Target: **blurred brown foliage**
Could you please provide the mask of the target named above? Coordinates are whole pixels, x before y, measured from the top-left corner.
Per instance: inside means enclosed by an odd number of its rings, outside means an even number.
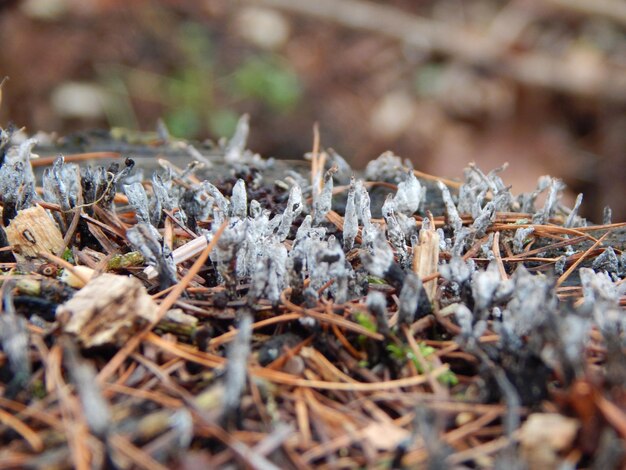
[[[548,173],[563,178],[572,193],[585,192],[584,214],[599,221],[604,205],[612,205],[614,218],[626,219],[623,184],[626,179],[626,14],[623,2],[612,0],[594,2],[551,0],[446,0],[365,2],[352,0],[318,1],[296,0],[220,1],[26,0],[0,3],[0,76],[11,77],[4,87],[0,122],[63,134],[83,128],[119,126],[151,130],[159,117],[164,117],[174,135],[203,139],[231,131],[236,115],[246,112],[252,116],[251,148],[265,156],[298,157],[310,149],[312,123],[320,122],[323,146],[332,146],[357,168],[387,149],[412,160],[417,169],[445,176],[459,177],[471,160],[487,171],[509,161],[510,167],[504,177],[518,192],[532,188],[538,176]]]

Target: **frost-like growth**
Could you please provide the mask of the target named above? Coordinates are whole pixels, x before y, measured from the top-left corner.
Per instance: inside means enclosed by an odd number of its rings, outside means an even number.
[[[187,143],[183,148],[191,158],[192,158],[197,162],[196,165],[199,164],[206,169],[209,169],[213,167],[212,162],[207,158],[191,144]],[[188,168],[192,167],[190,164]],[[182,175],[185,176],[187,175]]]
[[[594,259],[592,265],[592,269],[596,271],[605,271],[610,274],[619,272],[619,260],[612,246],[610,246],[604,250],[604,252]]]
[[[0,317],[0,341],[5,357],[4,361],[8,363],[11,373],[8,385],[3,392],[3,396],[9,398],[13,397],[27,385],[31,376],[31,360],[29,356],[29,333],[27,327],[28,323],[24,318],[16,314],[13,305],[7,306],[7,298],[10,294],[5,293],[4,306],[5,311]],[[11,289],[5,289],[7,292]],[[6,310],[10,310],[9,314]]]
[[[387,314],[386,298],[384,294],[378,291],[370,291],[367,296],[366,304],[370,312],[375,316],[377,324],[377,328],[379,332],[385,335],[389,333],[389,328]]]
[[[446,212],[447,218],[449,224],[452,228],[455,236],[459,233],[463,225],[463,223],[458,211],[453,201],[449,190],[445,184],[440,181],[437,181],[438,188],[440,189],[444,203],[446,208]]]
[[[328,243],[319,243],[317,251],[316,261],[311,270],[311,286],[319,290],[330,278],[336,281],[328,288],[335,298],[336,303],[343,303],[347,301],[347,291],[349,278],[352,274],[352,269],[350,265],[346,263],[344,253],[338,241],[333,237],[329,237]]]
[[[312,225],[312,220],[311,215],[307,215],[303,220],[300,227],[298,227],[294,241],[294,246],[308,235],[311,229]]]
[[[286,172],[287,176],[283,180],[289,187],[298,186],[301,188],[303,194],[313,195],[313,189],[308,179],[303,176],[299,172],[292,170],[287,170]]]
[[[316,290],[309,286],[303,291],[304,303],[305,307],[310,308],[314,308],[317,304],[319,300],[319,296]],[[304,317],[307,321],[302,324],[312,327],[316,325],[316,321],[309,317]]]
[[[396,210],[400,213],[411,216],[418,211],[421,202],[425,193],[425,188],[422,187],[412,170],[405,173],[405,179],[399,183],[397,191],[394,197],[394,201],[396,205]]]
[[[358,215],[364,230],[367,230],[372,225],[371,218],[371,203],[369,194],[362,180],[358,180],[356,184],[355,195],[355,203]]]
[[[343,226],[343,243],[346,250],[352,249],[356,237],[358,233],[358,218],[355,201],[355,193],[356,191],[354,177],[351,181],[348,193]]]
[[[267,298],[274,306],[279,302],[281,293],[287,286],[287,264],[288,255],[286,247],[274,237],[270,237],[261,247],[254,271],[251,277],[252,290],[256,299]]]
[[[176,193],[173,189],[171,174],[167,172],[164,176],[154,173],[152,179],[152,187],[154,196],[152,199],[152,209],[151,220],[153,225],[158,227],[163,217],[163,211],[167,211],[171,213],[178,207],[178,198]],[[175,213],[177,219],[184,223],[187,221],[184,213],[180,210]]]
[[[581,225],[582,221],[578,214],[579,209],[582,203],[583,198],[583,194],[581,192],[577,197],[574,206],[570,212],[564,225],[564,227],[569,228]]]
[[[460,186],[457,208],[458,212],[471,214],[474,219],[481,218],[481,228],[485,221],[485,217],[489,218],[491,213],[510,210],[513,205],[514,201],[508,187],[505,187],[501,179],[497,174],[505,168],[504,166],[496,169],[486,175],[474,165],[470,165],[465,172],[465,182]],[[490,191],[494,198],[484,206],[482,205]]]
[[[354,172],[348,162],[332,148],[327,150],[329,157],[329,163],[333,166],[337,167],[337,172],[335,175],[335,177],[340,184],[348,184],[350,179]]]
[[[222,235],[219,239],[215,250],[211,254],[211,259],[215,264],[218,272],[222,278],[231,289],[236,285],[235,271],[237,258],[236,255],[249,232],[249,224],[247,220],[236,219],[231,221],[229,225],[224,231]]]
[[[5,155],[8,149],[11,139],[13,133],[12,129],[2,129],[0,126],[0,161],[4,161]]]
[[[509,165],[505,164],[500,167],[490,171],[486,178],[487,183],[494,197],[496,205],[496,211],[501,212],[510,211],[513,205],[514,200],[512,195],[510,192],[510,187],[505,186],[504,181],[497,175]]]
[[[471,168],[467,168],[464,173],[466,179],[459,189],[459,192],[457,208],[460,213],[469,214],[474,218],[478,217],[481,211],[483,202],[489,189],[483,178],[479,176],[483,173],[473,172]]]
[[[456,235],[451,251],[452,256],[462,256],[464,253],[467,245],[470,241],[471,230],[467,227],[462,227],[460,231]]]
[[[618,275],[622,277],[626,277],[626,250],[625,252],[624,250],[619,258],[619,268]]]
[[[552,217],[553,217],[558,205],[559,193],[564,187],[563,183],[559,180],[555,178],[551,178],[550,181],[548,194],[543,208],[533,215],[533,223],[538,224],[544,224]]]
[[[63,211],[67,211],[79,204],[82,197],[80,178],[80,171],[78,165],[74,164],[65,164],[63,156],[59,156],[55,160],[51,168],[47,168],[44,172],[43,179],[44,199],[48,201],[59,205]]]
[[[262,214],[263,210],[263,209],[261,205],[257,200],[254,199],[250,201],[249,210],[250,216],[253,218],[257,218]]]
[[[580,275],[585,303],[585,307],[592,311],[595,321],[603,332],[614,334],[618,334],[626,331],[626,319],[620,310],[619,306],[620,290],[616,284],[612,282],[608,274],[604,272],[598,273],[588,268],[580,268]],[[620,287],[624,290],[624,283]]]
[[[297,184],[291,188],[287,204],[284,212],[280,218],[280,222],[277,229],[276,235],[279,241],[284,241],[288,235],[295,218],[299,216],[303,209],[302,190]]]
[[[415,319],[422,289],[422,281],[415,273],[409,272],[405,278],[404,283],[399,296],[399,313],[398,322],[401,324],[405,324],[409,325],[413,323]]]
[[[140,252],[148,264],[155,267],[159,276],[160,289],[165,289],[177,283],[176,272],[176,267],[168,247],[164,246],[158,236],[158,234],[152,225],[139,223],[127,230],[126,236],[133,249]]]
[[[510,281],[506,280],[502,280],[496,262],[491,262],[485,271],[481,271],[474,273],[472,280],[472,292],[474,299],[476,311],[483,311],[495,303],[499,302],[506,298],[510,293],[512,289]]]
[[[612,210],[609,206],[605,206],[603,210],[603,222],[602,220],[603,225],[610,225],[612,222]]]
[[[361,259],[365,267],[372,275],[383,279],[394,262],[394,255],[384,236],[379,231],[379,235],[375,240],[371,252],[363,252],[361,255]]]
[[[213,206],[213,200],[204,189],[203,184],[197,184],[186,190],[182,198],[182,203],[184,206],[186,214],[187,214],[189,227],[193,230],[195,230],[197,221],[208,219],[212,214]]]
[[[21,161],[13,164],[6,163],[0,167],[0,199],[3,204],[2,218],[4,226],[7,226],[12,218],[17,214],[17,211],[30,207],[36,196],[34,182],[29,180],[28,173],[24,169],[24,165]]]
[[[472,225],[472,229],[476,231],[475,232],[477,237],[483,237],[490,226],[495,220],[496,210],[496,204],[494,201],[490,201],[483,208],[475,219]]]
[[[473,260],[465,261],[461,256],[453,256],[448,263],[441,264],[439,267],[439,271],[442,277],[447,280],[461,285],[470,280],[475,268]]]
[[[395,215],[396,205],[395,199],[389,194],[381,210],[386,224],[386,233],[389,241],[395,249],[398,255],[400,263],[404,268],[410,263],[410,257],[408,253],[405,239],[405,235]]]
[[[31,164],[32,150],[38,142],[36,138],[29,138],[18,145],[10,147],[6,152],[4,164],[12,165],[19,162],[23,165],[24,176],[23,179],[26,182],[30,182],[34,183],[35,179]]]
[[[78,165],[74,164],[65,164],[63,156],[59,156],[55,160],[51,168],[46,168],[42,177],[43,193],[44,200],[59,205],[62,210],[60,213],[54,213],[54,218],[64,230],[67,228],[73,216],[69,211],[83,202],[80,172]]]
[[[493,245],[494,235],[492,232],[488,237],[486,242],[482,244],[481,243],[481,248],[482,256],[487,259],[491,260],[495,259],[495,256],[493,252]]]
[[[114,175],[103,167],[100,166],[95,168],[87,167],[81,171],[83,203],[86,205],[85,209],[88,213],[94,210],[90,207],[97,204],[106,207],[110,207],[115,193],[115,188],[113,184]]]
[[[223,419],[225,423],[236,422],[237,417],[237,413],[241,405],[241,398],[244,392],[246,385],[248,357],[251,349],[252,329],[253,317],[249,312],[245,312],[240,319],[238,326],[238,333],[233,342],[228,347],[227,359],[228,359],[225,376],[225,389],[222,407]]]
[[[565,356],[569,363],[578,364],[583,361],[584,355],[590,332],[590,320],[574,314],[570,314],[565,316],[557,322],[559,336],[562,340],[562,348]]]
[[[533,214],[535,211],[535,203],[536,199],[540,193],[540,191],[536,190],[535,191],[522,193],[523,194],[518,195],[517,200],[518,206],[519,204],[519,209],[521,213],[529,214]]]
[[[150,224],[150,219],[148,203],[148,197],[142,184],[138,182],[132,184],[123,186],[124,192],[128,199],[129,204],[135,212],[138,223],[146,224]]]
[[[513,251],[516,255],[522,252],[529,236],[533,233],[535,229],[534,226],[518,228],[515,233],[513,240]]]
[[[225,149],[225,154],[224,158],[227,163],[234,163],[242,160],[246,147],[250,128],[249,125],[249,118],[248,114],[244,114],[240,118],[237,124],[235,132],[233,136],[228,143]]]
[[[511,351],[519,351],[523,346],[523,341],[514,330],[514,323],[511,317],[511,313],[506,309],[502,311],[497,307],[493,309],[494,311],[494,317],[497,321],[493,323],[494,330],[500,337],[499,342],[501,346]]]
[[[452,240],[448,237],[446,237],[444,232],[442,228],[438,228],[436,231],[438,239],[439,239],[439,248],[440,252],[445,252],[449,251],[452,247]]]
[[[269,210],[260,212],[256,217],[243,220],[241,219],[235,219],[239,227],[245,231],[245,236],[237,253],[237,274],[242,277],[250,275],[256,268],[257,261],[264,256],[268,240],[271,236],[271,231],[268,229],[269,225]]]
[[[326,172],[324,176],[323,188],[313,204],[315,223],[319,224],[324,221],[327,213],[331,210],[332,206],[333,179],[333,175],[338,171],[336,166],[334,166]]]
[[[205,180],[202,184],[204,191],[212,198],[214,203],[217,207],[220,212],[224,215],[228,214],[230,211],[230,204],[226,197],[221,193],[219,189],[209,182]]]
[[[231,217],[245,218],[247,214],[247,196],[245,183],[242,179],[238,179],[232,190],[232,195],[230,200],[231,206]]]
[[[380,181],[395,182],[400,179],[405,172],[405,166],[400,158],[389,151],[382,154],[376,159],[369,162],[366,167],[365,172],[365,179],[371,181]]]
[[[473,316],[471,311],[463,304],[456,304],[455,316],[460,327],[462,332],[462,335],[466,337],[471,337],[474,331],[473,324]]]
[[[545,277],[540,275],[533,275],[521,264],[516,270],[511,279],[513,286],[512,297],[506,308],[512,323],[510,330],[514,331],[516,335],[522,336],[527,334],[544,322],[548,313],[556,310],[557,300],[553,291],[553,285],[551,281]]]

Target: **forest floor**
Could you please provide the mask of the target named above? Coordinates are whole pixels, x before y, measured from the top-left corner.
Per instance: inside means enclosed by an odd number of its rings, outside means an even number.
[[[591,224],[558,201],[563,187],[557,179],[543,178],[536,192],[514,196],[496,171],[485,173],[471,165],[462,183],[428,174],[388,152],[355,174],[341,157],[320,147],[318,135],[306,162],[266,160],[247,150],[247,119],[243,117],[232,140],[214,148],[172,139],[164,134],[149,141],[114,140],[108,132],[86,133],[33,149],[35,143],[3,129],[0,175],[3,227],[0,339],[0,466],[4,468],[265,468],[622,468],[626,457],[625,329],[626,223],[613,223],[608,211],[602,224]]]

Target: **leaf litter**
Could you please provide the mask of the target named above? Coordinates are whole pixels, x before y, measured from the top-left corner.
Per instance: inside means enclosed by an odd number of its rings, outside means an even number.
[[[277,161],[265,160],[247,149],[248,117],[243,116],[231,141],[221,143],[222,159],[203,156],[201,147],[183,146],[181,152],[194,161],[184,171],[163,160],[147,180],[143,175],[158,165],[139,168],[132,160],[91,167],[89,154],[57,157],[42,174],[32,166],[35,141],[11,142],[11,130],[1,130],[4,160],[0,172],[2,210],[2,313],[0,317],[0,459],[10,468],[182,468],[200,453],[209,467],[245,466],[255,468],[451,467],[484,468],[562,466],[623,466],[626,434],[625,299],[626,285],[625,225],[609,221],[595,226],[577,215],[582,195],[571,210],[560,203],[561,181],[542,176],[535,192],[514,196],[499,175],[503,168],[486,173],[470,165],[461,184],[424,174],[388,151],[370,163],[361,175],[334,151],[320,149],[318,133],[310,156],[310,178]]]

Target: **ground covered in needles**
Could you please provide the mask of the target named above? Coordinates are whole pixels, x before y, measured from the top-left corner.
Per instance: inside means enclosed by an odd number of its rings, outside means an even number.
[[[133,148],[102,133],[53,144],[65,154],[57,157],[14,128],[0,133],[2,223],[0,345],[0,461],[5,468],[352,468],[621,468],[625,462],[626,416],[625,301],[625,224],[612,222],[609,208],[601,224],[593,224],[577,216],[582,196],[571,209],[560,204],[561,181],[540,177],[535,192],[514,196],[497,169],[486,173],[470,165],[462,183],[428,175],[391,153],[382,154],[357,173],[335,151],[321,149],[317,135],[306,165],[263,158],[246,149],[249,121],[243,116],[232,139],[210,147],[172,140],[162,131],[161,139]]]

